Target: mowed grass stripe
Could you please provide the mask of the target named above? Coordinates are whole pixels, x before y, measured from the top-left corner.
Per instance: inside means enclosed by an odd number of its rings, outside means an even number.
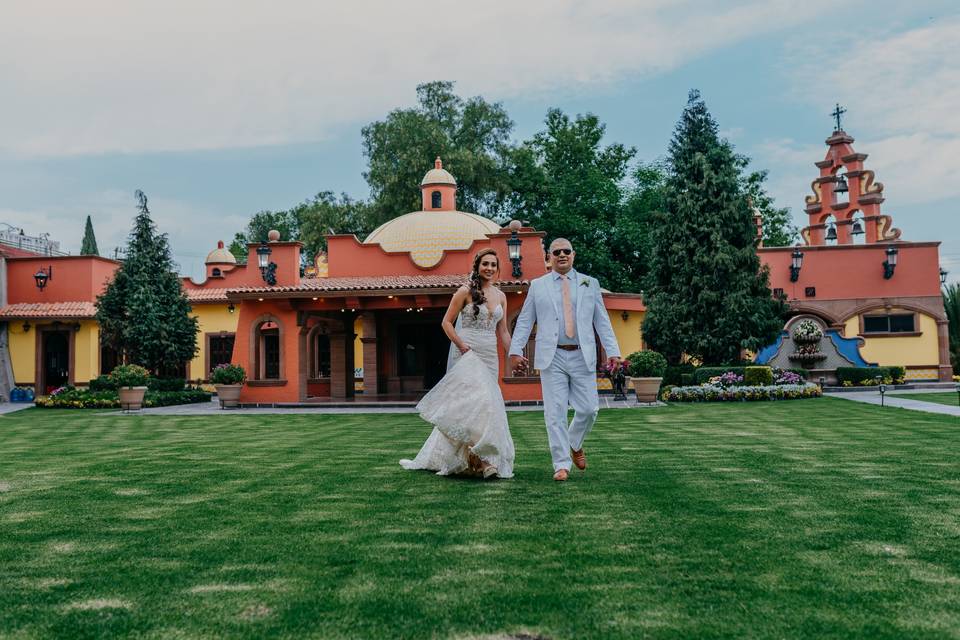
[[[402,471],[397,460],[415,455],[429,429],[412,415],[115,416],[97,412],[29,411],[0,419],[0,637],[456,637],[525,633],[556,637],[939,637],[960,635],[960,437],[956,418],[827,399],[776,403],[679,405],[658,409],[603,411],[587,443],[589,469],[564,484],[554,483],[540,413],[509,414],[518,454],[515,480],[486,482]]]

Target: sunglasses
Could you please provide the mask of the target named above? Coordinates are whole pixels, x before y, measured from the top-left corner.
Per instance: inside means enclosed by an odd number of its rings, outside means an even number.
[[[564,248],[560,249],[555,249],[551,252],[553,256],[558,257],[562,254],[568,256],[572,254],[573,250],[570,248]]]

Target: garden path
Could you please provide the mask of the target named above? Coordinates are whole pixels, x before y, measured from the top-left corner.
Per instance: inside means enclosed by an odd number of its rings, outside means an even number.
[[[960,407],[898,397],[896,393],[885,393],[884,405],[932,413],[951,415],[960,417]],[[881,405],[881,394],[876,391],[865,391],[861,392],[826,393],[823,395],[875,405]],[[943,393],[957,393],[951,389],[939,391]],[[927,390],[927,392],[934,392],[934,390]]]

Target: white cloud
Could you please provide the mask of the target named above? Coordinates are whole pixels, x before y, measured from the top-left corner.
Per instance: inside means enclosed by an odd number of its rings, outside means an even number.
[[[662,0],[562,0],[491,1],[482,3],[390,2],[320,2],[305,0],[274,2],[89,0],[85,2],[7,3],[0,27],[0,59],[14,62],[0,66],[0,93],[5,115],[0,121],[0,151],[44,155],[230,148],[321,139],[339,126],[381,116],[385,110],[412,99],[411,88],[420,81],[460,78],[459,92],[499,98],[594,86],[670,70],[706,52],[764,33],[788,29],[829,11],[831,3],[821,0],[800,3],[778,0],[705,3]]]
[[[960,108],[960,27],[960,19],[953,18],[893,34],[877,34],[855,39],[823,37],[815,45],[807,42],[793,48],[790,72],[796,84],[796,98],[826,112],[835,99],[849,109],[843,127],[856,138],[855,149],[869,154],[866,166],[876,171],[877,179],[885,183],[886,209],[895,214],[898,207],[939,202],[960,195]],[[823,145],[800,145],[791,140],[774,140],[758,147],[757,156],[765,165],[778,168],[770,180],[773,193],[790,204],[802,203],[810,181],[818,175],[812,163],[823,158],[827,148]]]

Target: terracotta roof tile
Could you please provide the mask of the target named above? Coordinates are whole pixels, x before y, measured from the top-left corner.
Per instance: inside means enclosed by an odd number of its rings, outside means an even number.
[[[205,288],[203,289],[185,289],[188,300],[192,303],[221,302],[227,302],[227,288]]]
[[[17,303],[8,305],[0,309],[0,318],[12,319],[53,318],[73,319],[80,318],[93,318],[96,310],[93,302],[75,301],[73,302],[31,303]]]
[[[448,289],[458,287],[467,283],[468,274],[401,276],[364,276],[302,279],[300,286],[252,287],[243,287],[231,288],[226,291],[231,294],[262,293],[332,292],[391,290]],[[498,283],[502,286],[521,286],[527,284],[527,280],[503,280]]]

